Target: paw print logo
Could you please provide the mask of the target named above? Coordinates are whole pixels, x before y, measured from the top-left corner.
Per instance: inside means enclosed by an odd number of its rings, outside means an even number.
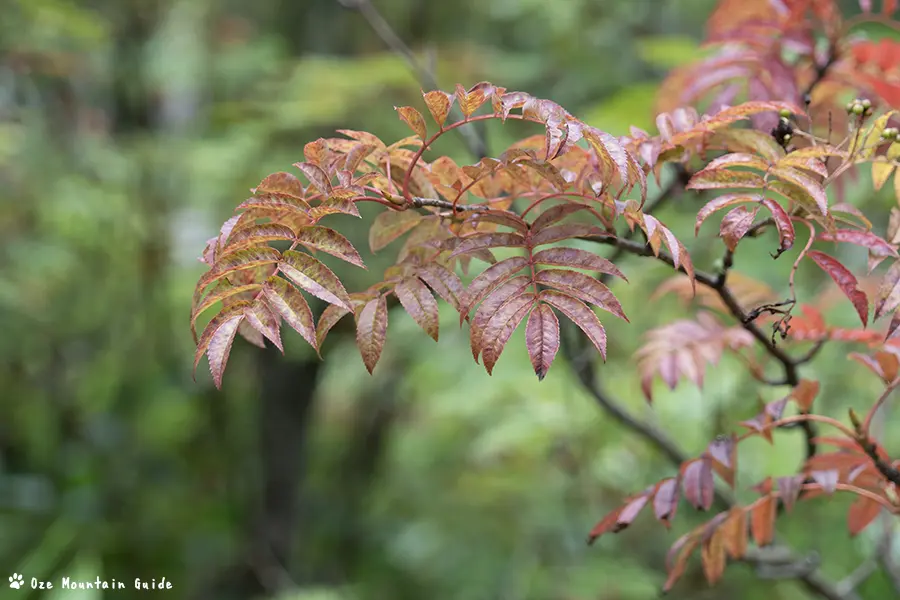
[[[15,573],[8,578],[10,588],[16,589],[20,589],[23,584],[23,577],[21,574]]]

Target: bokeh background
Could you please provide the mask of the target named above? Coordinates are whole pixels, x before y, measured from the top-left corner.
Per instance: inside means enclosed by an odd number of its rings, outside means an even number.
[[[359,14],[329,0],[3,0],[0,11],[0,597],[127,598],[148,593],[6,590],[4,570],[55,582],[61,577],[126,581],[166,577],[175,587],[159,594],[173,599],[386,600],[640,600],[658,597],[666,549],[682,531],[705,518],[682,506],[672,532],[644,517],[623,534],[586,546],[586,532],[626,495],[675,472],[663,456],[604,415],[561,357],[543,383],[536,382],[518,332],[490,377],[470,359],[467,336],[452,310],[444,311],[437,345],[400,312],[391,312],[387,349],[373,377],[366,374],[349,329],[335,329],[319,361],[296,333],[285,333],[286,354],[236,341],[222,391],[215,391],[203,361],[193,381],[189,308],[204,243],[264,176],[302,159],[302,144],[342,128],[369,130],[387,141],[409,135],[392,106],[421,103],[420,81]],[[668,70],[695,58],[713,0],[373,0],[383,17],[447,89],[484,80],[555,100],[589,123],[621,136],[631,123],[652,131],[657,86]],[[632,283],[614,288],[633,324],[610,323],[610,360],[600,371],[603,384],[635,415],[661,425],[691,453],[756,412],[761,392],[736,361],[727,358],[709,374],[704,390],[684,383],[671,393],[658,384],[653,407],[643,401],[632,357],[646,330],[691,313],[673,297],[650,301],[654,289],[672,274],[665,266],[626,259],[621,265]],[[810,501],[780,522],[780,531],[797,549],[819,552],[826,572],[839,580],[870,554],[876,536],[849,537],[842,516],[850,500]],[[709,590],[695,564],[670,598],[798,599],[806,594],[795,582],[760,579],[748,566],[732,566],[719,586]],[[839,348],[826,349],[805,375],[823,380],[822,408],[865,404],[877,396],[877,382]],[[794,471],[801,440],[784,433],[775,448],[749,442],[741,447],[742,484]],[[690,238],[698,199],[686,194],[660,215],[695,251],[695,264],[708,266],[721,250],[713,235]],[[350,291],[367,287],[391,261],[394,246],[366,259],[370,272],[335,266]],[[758,272],[780,291],[786,274],[759,248],[740,256],[737,271]],[[850,190],[855,202],[886,211],[894,200],[863,181]],[[482,131],[494,156],[523,132],[492,126]],[[366,251],[365,222],[337,215],[333,224]],[[877,573],[858,590],[866,598],[891,598],[887,581]],[[825,289],[821,275],[801,271],[801,293],[811,297]],[[472,159],[454,136],[441,149],[462,163]],[[837,301],[833,319],[852,324],[854,314]]]

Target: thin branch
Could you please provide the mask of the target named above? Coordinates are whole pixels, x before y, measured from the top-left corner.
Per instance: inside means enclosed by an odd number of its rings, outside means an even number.
[[[372,4],[370,0],[336,0],[344,7],[359,12],[373,30],[391,50],[402,57],[421,83],[426,87],[432,90],[441,89],[432,71],[420,62],[409,47],[397,34],[381,14]],[[479,160],[487,156],[487,149],[485,141],[478,131],[473,128],[459,128],[458,132],[470,153]],[[450,114],[453,120],[460,120],[462,116],[455,104],[451,109]]]

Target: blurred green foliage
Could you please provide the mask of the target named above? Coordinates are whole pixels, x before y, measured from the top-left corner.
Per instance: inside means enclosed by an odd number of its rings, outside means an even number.
[[[542,384],[535,380],[520,339],[511,342],[491,379],[470,359],[466,335],[450,310],[443,315],[441,342],[435,346],[401,313],[392,314],[387,353],[373,378],[366,375],[350,335],[333,332],[320,364],[292,333],[286,340],[287,359],[237,341],[222,393],[214,391],[203,366],[192,381],[188,308],[204,242],[261,178],[300,159],[303,143],[342,128],[366,129],[388,140],[407,135],[391,106],[418,103],[420,83],[359,16],[331,0],[297,2],[182,0],[7,0],[0,19],[0,177],[5,195],[0,218],[0,558],[7,570],[44,580],[166,578],[174,583],[171,598],[247,598],[266,593],[285,600],[417,599],[639,600],[657,597],[666,549],[676,535],[641,520],[626,534],[586,548],[585,533],[621,497],[673,472],[660,456],[605,417],[560,362]],[[375,2],[398,33],[435,71],[444,88],[485,80],[553,99],[596,126],[624,135],[630,124],[652,130],[654,91],[664,71],[693,59],[711,0],[623,3],[615,0],[427,2],[384,0]],[[633,324],[612,323],[607,385],[635,414],[661,424],[694,453],[714,435],[757,410],[757,390],[735,361],[714,368],[702,393],[686,384],[645,406],[629,357],[642,341],[637,333],[687,314],[675,300],[646,309],[646,297],[670,273],[656,265],[627,260],[622,266],[632,283],[615,288]],[[799,548],[818,548],[836,578],[848,573],[873,543],[866,535],[851,543],[840,524],[844,503],[812,504],[783,525]],[[747,568],[733,568],[720,586],[709,591],[696,570],[672,593],[673,598],[799,598],[803,592],[790,582],[759,581]],[[815,373],[827,389],[825,404],[875,394],[875,383],[836,350],[825,350]],[[747,480],[794,468],[782,458],[800,442],[786,435],[775,449],[747,445],[740,458]],[[371,273],[332,265],[351,290],[367,285],[389,261],[392,248],[366,258]],[[697,200],[687,195],[662,217],[677,231],[689,231]],[[523,128],[490,126],[485,133],[495,154],[524,133]],[[135,591],[56,591],[47,598],[131,597]],[[365,223],[338,216],[334,224],[366,249]],[[714,240],[695,241],[698,264],[713,259]],[[885,597],[886,583],[875,576],[863,589],[867,597]],[[282,565],[265,541],[279,536],[290,557]],[[459,140],[450,137],[439,150],[469,161]],[[750,272],[768,257],[747,252],[738,266]],[[684,508],[676,530],[701,519]],[[802,281],[809,294],[821,280]]]

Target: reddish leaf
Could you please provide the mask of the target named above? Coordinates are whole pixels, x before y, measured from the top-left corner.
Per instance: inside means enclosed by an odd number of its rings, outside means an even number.
[[[580,237],[613,237],[611,234],[598,227],[586,224],[576,223],[570,223],[554,226],[545,227],[537,233],[533,234],[531,238],[531,245],[534,247]]]
[[[830,256],[819,251],[809,251],[808,256],[834,280],[854,306],[864,326],[868,324],[868,300],[864,292],[859,289],[857,278],[839,262]]]
[[[580,272],[566,269],[542,269],[536,273],[534,281],[540,284],[555,288],[587,303],[595,305],[628,322],[620,304],[608,287],[601,283],[596,279]]]
[[[377,252],[418,225],[424,217],[420,214],[411,210],[400,211],[394,210],[388,210],[379,214],[375,219],[369,233],[369,242],[372,252]]]
[[[687,463],[682,468],[682,483],[685,497],[696,509],[707,510],[712,506],[714,495],[714,483],[711,462],[708,458],[700,458]]]
[[[810,476],[822,489],[825,493],[830,494],[834,493],[839,479],[839,471],[835,469],[829,469],[827,470],[815,470],[810,472]]]
[[[858,353],[850,353],[848,357],[859,362],[874,372],[886,385],[895,380],[900,372],[900,360],[896,354],[888,352],[877,352],[871,356]]]
[[[540,381],[545,377],[560,347],[560,332],[558,319],[550,307],[539,302],[530,315],[526,325],[526,345],[533,368]]]
[[[217,389],[221,389],[221,384],[224,371],[230,352],[231,347],[239,326],[244,318],[244,309],[249,306],[249,302],[240,301],[216,314],[208,324],[202,333],[195,353],[194,364],[194,374],[203,355],[207,353],[213,381]]]
[[[587,205],[571,202],[551,207],[543,212],[532,222],[531,227],[532,232],[536,233],[550,225],[558,222],[566,217],[579,211],[587,209]]]
[[[270,308],[294,329],[318,352],[313,316],[307,303],[302,294],[293,287],[284,279],[276,276],[272,276],[266,280],[262,291]]]
[[[669,478],[660,482],[657,486],[653,504],[656,518],[662,522],[667,528],[671,526],[671,521],[674,517],[676,512],[680,496],[679,489],[679,482],[677,478]]]
[[[235,211],[244,211],[254,209],[261,209],[267,211],[279,211],[292,212],[304,214],[310,210],[310,206],[305,200],[277,194],[259,193],[240,204],[236,207]]]
[[[328,305],[323,311],[319,319],[316,330],[317,345],[321,347],[329,331],[336,325],[339,320],[352,312],[340,306],[334,305]]]
[[[240,229],[232,233],[227,240],[224,250],[231,251],[266,244],[272,241],[293,241],[295,237],[294,233],[290,228],[280,224],[274,223],[265,223],[252,225]]]
[[[746,513],[742,507],[734,507],[730,512],[728,516],[719,528],[722,534],[726,551],[734,560],[740,560],[746,553],[748,542],[748,530],[747,517]]]
[[[328,267],[310,255],[301,252],[286,250],[278,268],[294,283],[311,294],[329,303],[344,307],[348,310],[352,310],[349,296],[339,279]]]
[[[774,538],[775,520],[777,513],[777,499],[771,496],[767,496],[751,511],[751,530],[752,536],[756,544],[761,547],[771,544]]]
[[[601,536],[606,533],[614,530],[617,525],[619,513],[623,510],[620,508],[608,514],[598,523],[594,527],[589,533],[587,543],[592,544]]]
[[[445,121],[449,113],[453,96],[442,91],[430,91],[423,93],[424,100],[431,114],[438,126],[442,128]]]
[[[361,219],[361,215],[355,202],[351,199],[338,196],[332,196],[325,200],[310,211],[310,216],[314,222],[321,218],[330,214],[347,214]]]
[[[326,172],[320,167],[312,163],[305,162],[301,163],[294,163],[294,166],[298,168],[317,189],[323,195],[330,195],[332,189],[330,179]]]
[[[304,189],[299,179],[292,174],[284,172],[279,172],[267,176],[257,187],[253,192],[256,193],[269,193],[287,196],[303,200],[305,197]]]
[[[245,318],[245,323],[260,334],[265,338],[270,340],[280,351],[284,352],[280,334],[280,322],[278,318],[266,304],[262,295],[259,295],[252,304],[244,310]]]
[[[627,502],[618,513],[615,527],[613,531],[616,533],[628,527],[640,513],[647,504],[649,499],[649,495],[645,493],[638,496]]]
[[[778,486],[779,494],[787,512],[791,511],[801,491],[805,478],[803,475],[786,476],[778,478]]]
[[[460,312],[460,324],[464,320],[465,316],[486,296],[499,285],[512,277],[528,265],[527,259],[521,256],[516,256],[494,263],[473,279],[466,291],[466,297],[467,303]]]
[[[462,312],[468,304],[467,295],[461,280],[456,274],[438,263],[429,263],[417,270],[417,275],[439,296],[454,307],[458,312]]]
[[[627,281],[627,277],[610,261],[585,250],[573,248],[555,247],[542,250],[533,255],[532,262],[538,264],[568,267],[595,271],[619,277]]]
[[[439,317],[438,306],[430,290],[417,278],[406,278],[394,287],[394,292],[404,309],[429,336],[438,342],[439,332]]]
[[[477,362],[484,346],[491,341],[483,339],[483,333],[496,313],[510,298],[522,295],[531,284],[530,278],[524,276],[517,276],[507,281],[491,292],[478,308],[470,323],[470,346],[473,357]]]
[[[881,504],[867,497],[859,496],[853,503],[849,509],[847,519],[849,531],[851,536],[856,536],[873,522],[878,517],[881,512],[882,508]]]
[[[694,174],[685,189],[701,190],[716,189],[729,189],[738,188],[761,189],[767,184],[763,176],[753,172],[743,171],[734,171],[723,168],[716,169],[704,169]]]
[[[358,252],[346,237],[331,229],[320,226],[303,227],[298,237],[301,244],[308,248],[321,251],[332,255],[344,261],[364,269],[366,268]]]
[[[898,257],[897,249],[879,236],[869,231],[864,231],[845,229],[839,229],[834,231],[821,233],[817,236],[817,240],[823,241],[840,242],[848,243],[867,248],[872,255],[880,258],[893,257]]]
[[[667,554],[666,561],[668,576],[663,588],[664,592],[669,592],[684,572],[691,554],[701,542],[701,537],[691,534],[687,534],[678,539]]]
[[[700,209],[695,224],[695,237],[698,233],[703,222],[710,216],[716,212],[725,208],[745,203],[758,203],[762,201],[762,196],[744,193],[732,193],[728,194],[724,194],[712,200]]]
[[[247,270],[276,263],[281,259],[281,253],[271,247],[261,246],[229,252],[219,258],[213,268],[201,277],[195,289],[193,304],[198,305],[203,292],[211,284],[238,271]]]
[[[512,334],[532,308],[535,302],[534,296],[530,294],[513,297],[498,309],[485,328],[483,338],[482,360],[489,375],[491,373],[505,346]]]
[[[876,294],[874,310],[874,319],[878,319],[882,316],[893,312],[900,304],[900,261],[896,261],[892,265],[882,280]]]
[[[195,325],[197,320],[200,315],[215,304],[233,296],[243,293],[256,291],[262,288],[260,283],[255,283],[244,285],[233,285],[224,281],[223,284],[216,288],[213,292],[206,296],[200,304],[192,310],[191,325],[192,332],[195,332]]]
[[[780,245],[778,255],[792,248],[795,240],[795,229],[789,215],[779,203],[769,198],[764,198],[760,201],[770,212],[774,221],[779,234]]]
[[[710,585],[715,584],[721,577],[724,571],[726,564],[726,555],[723,532],[717,527],[708,538],[703,543],[701,547],[701,562],[705,576]]]
[[[402,107],[394,107],[403,121],[411,128],[414,133],[424,141],[427,139],[427,131],[425,122],[423,117],[419,111],[412,107],[406,106]]]
[[[385,342],[388,323],[388,314],[385,297],[380,296],[367,302],[357,316],[357,325],[356,340],[362,359],[368,371],[371,375],[380,358]]]
[[[814,199],[819,211],[823,215],[828,215],[828,204],[826,192],[822,184],[801,172],[789,167],[777,167],[770,170],[771,174],[779,178],[804,190]]]
[[[727,248],[733,252],[742,238],[753,225],[754,220],[758,212],[758,207],[750,210],[742,206],[740,206],[730,211],[723,219],[720,226],[720,234]]]
[[[717,319],[707,312],[700,312],[696,321],[681,320],[649,331],[646,335],[647,341],[635,355],[641,377],[641,386],[647,400],[652,401],[652,381],[658,374],[670,389],[674,389],[681,378],[686,378],[702,389],[704,382],[706,364],[717,364],[725,350],[735,350],[752,345],[754,341],[751,335],[741,327],[725,328]]]
[[[561,312],[581,329],[597,349],[604,361],[606,360],[606,333],[596,314],[581,301],[566,294],[555,290],[544,290],[539,293],[539,298]]]
[[[794,387],[790,395],[796,403],[799,409],[803,412],[809,412],[818,393],[820,388],[819,382],[806,379],[801,379],[796,387]]]
[[[483,233],[477,234],[464,238],[450,255],[451,258],[478,250],[496,247],[509,247],[524,246],[525,240],[520,234],[514,233],[504,233]]]
[[[734,488],[734,481],[736,466],[736,437],[733,433],[731,436],[719,436],[709,444],[707,451],[714,462],[712,465],[716,471],[730,487]]]

